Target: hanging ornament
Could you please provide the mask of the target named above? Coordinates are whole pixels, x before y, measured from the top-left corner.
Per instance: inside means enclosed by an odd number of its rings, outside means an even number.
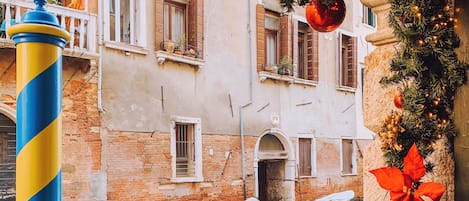
[[[401,91],[399,91],[395,94],[394,99],[394,103],[395,107],[399,109],[403,109],[403,95]]]
[[[320,32],[329,32],[334,30],[338,28],[341,24],[345,18],[346,8],[345,4],[343,0],[312,0],[306,7],[306,19],[311,27],[316,30]]]

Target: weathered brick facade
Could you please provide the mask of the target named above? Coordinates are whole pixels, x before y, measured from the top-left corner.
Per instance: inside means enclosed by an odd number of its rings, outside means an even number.
[[[94,174],[100,171],[101,167],[101,140],[99,131],[100,127],[100,122],[99,113],[97,107],[97,87],[94,69],[89,69],[90,61],[68,57],[63,57],[63,109],[62,113],[63,125],[62,141],[63,145],[62,171],[63,177],[63,200],[80,200],[87,201],[93,199],[90,181]],[[15,49],[0,49],[0,81],[1,85],[0,92],[0,103],[11,106],[12,110],[16,108],[16,76]]]

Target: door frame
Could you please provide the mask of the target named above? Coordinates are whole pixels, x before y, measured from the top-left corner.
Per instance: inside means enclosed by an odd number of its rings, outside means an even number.
[[[260,142],[263,137],[268,134],[275,136],[283,145],[284,149],[287,153],[287,159],[283,158],[278,158],[281,160],[285,160],[285,167],[284,165],[285,170],[284,187],[286,194],[286,199],[284,200],[291,201],[295,201],[295,184],[296,166],[295,153],[291,142],[287,136],[278,128],[272,128],[264,130],[257,140],[254,151],[254,165],[253,163],[255,182],[255,197],[259,198],[259,163],[261,160],[259,157],[259,148]]]

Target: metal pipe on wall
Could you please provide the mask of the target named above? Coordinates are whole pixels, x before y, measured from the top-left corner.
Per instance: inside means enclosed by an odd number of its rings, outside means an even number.
[[[253,100],[253,61],[254,55],[253,38],[253,28],[252,17],[253,7],[252,0],[248,0],[248,25],[247,29],[249,37],[249,93],[249,99],[247,103],[245,104],[240,106],[239,112],[240,116],[240,130],[241,152],[241,160],[243,188],[243,194],[245,200],[247,198],[246,185],[246,180],[245,157],[244,134],[244,112],[243,110],[247,107],[252,104]]]

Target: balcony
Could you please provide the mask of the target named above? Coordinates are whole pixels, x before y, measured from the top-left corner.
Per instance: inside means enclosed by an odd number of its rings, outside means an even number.
[[[70,33],[71,33],[71,39],[64,49],[63,55],[68,56],[89,59],[97,58],[99,55],[97,51],[97,17],[95,14],[84,11],[51,4],[46,5],[46,10],[57,16],[60,25]],[[12,25],[20,22],[21,16],[24,12],[35,8],[33,1],[21,0],[0,0],[0,20],[2,23],[0,30],[0,48],[14,48],[14,44],[10,37],[6,34],[5,30]]]

